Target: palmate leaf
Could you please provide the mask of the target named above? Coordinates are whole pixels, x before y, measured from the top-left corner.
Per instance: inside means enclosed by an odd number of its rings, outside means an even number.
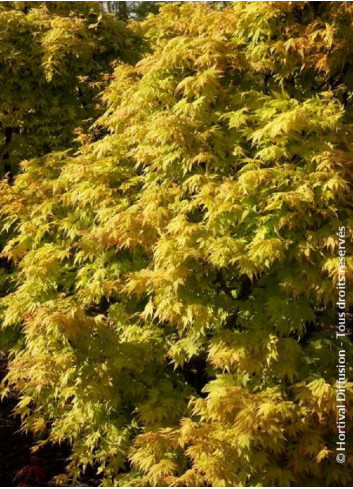
[[[347,2],[323,2],[319,7],[309,2],[229,2],[224,9],[207,2],[170,2],[139,26],[149,44],[149,51],[135,66],[119,64],[102,96],[106,109],[76,153],[56,153],[28,161],[12,185],[2,182],[4,231],[12,231],[2,255],[14,263],[14,288],[3,300],[5,325],[20,325],[25,341],[13,351],[6,383],[18,389],[24,401],[17,406],[27,428],[37,431],[46,428],[43,438],[52,442],[71,442],[70,476],[76,479],[88,464],[98,469],[103,485],[188,486],[277,486],[352,483],[352,461],[333,471],[336,429],[335,388],[337,353],[334,336],[337,270],[337,229],[347,226],[347,307],[352,307],[352,153],[349,148],[353,141],[350,66],[353,7]],[[352,391],[347,387],[347,452],[351,449]],[[347,378],[352,375],[352,345],[347,340]],[[45,60],[54,78],[57,58]]]

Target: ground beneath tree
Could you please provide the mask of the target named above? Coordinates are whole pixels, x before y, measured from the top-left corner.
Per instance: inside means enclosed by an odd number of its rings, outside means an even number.
[[[4,487],[8,486],[12,487],[23,486],[49,486],[51,481],[54,476],[64,472],[65,463],[68,453],[68,449],[57,447],[49,446],[42,449],[35,454],[31,453],[30,448],[33,443],[32,437],[20,431],[20,427],[21,423],[19,417],[12,414],[17,401],[15,393],[11,393],[10,396],[0,401],[0,486]],[[0,351],[0,378],[2,379],[6,373],[7,365],[7,359],[5,354]]]

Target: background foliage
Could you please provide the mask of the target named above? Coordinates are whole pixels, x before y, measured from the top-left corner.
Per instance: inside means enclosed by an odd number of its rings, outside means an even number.
[[[132,61],[137,60],[137,55],[132,49],[136,37],[124,25],[102,11],[96,2],[0,2],[0,81],[2,88],[0,96],[0,138],[2,162],[1,173],[11,171],[16,173],[18,163],[23,159],[42,155],[51,151],[71,147],[75,138],[75,131],[80,126],[87,127],[98,114],[97,107],[97,96],[103,87],[102,72],[109,74],[112,70],[110,63],[117,59]]]
[[[154,13],[154,14],[158,12],[160,3],[155,1],[108,1],[104,2],[101,2],[104,9],[112,13],[119,19],[125,21],[132,19],[142,20],[150,13]]]
[[[14,183],[1,182],[3,229],[10,232],[3,254],[15,266],[11,275],[12,290],[2,299],[4,328],[21,328],[21,338],[12,349],[7,385],[15,387],[21,396],[17,411],[41,443],[70,441],[73,450],[67,472],[75,481],[90,464],[102,478],[102,485],[169,486],[352,485],[352,454],[342,467],[335,462],[337,346],[335,339],[338,227],[347,226],[347,303],[352,306],[352,133],[352,66],[353,6],[348,2],[230,2],[225,8],[201,2],[163,4],[159,13],[129,27],[149,43],[149,50],[137,64],[119,64],[103,94],[105,110],[82,141],[78,152],[57,152],[23,162]],[[347,384],[347,454],[352,451],[352,383]],[[352,344],[347,338],[347,378],[352,378]]]

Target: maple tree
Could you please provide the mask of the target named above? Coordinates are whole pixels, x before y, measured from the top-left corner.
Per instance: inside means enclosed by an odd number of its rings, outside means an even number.
[[[2,300],[4,327],[20,327],[23,337],[13,349],[5,386],[14,387],[22,394],[17,408],[25,427],[35,433],[38,445],[68,441],[73,448],[67,474],[76,481],[90,464],[102,479],[102,485],[167,486],[233,486],[348,485],[352,483],[352,450],[353,384],[346,383],[347,462],[339,467],[335,462],[337,350],[335,336],[339,227],[347,226],[347,305],[352,308],[352,204],[353,164],[352,95],[353,6],[348,2],[234,2],[220,9],[203,2],[164,4],[158,14],[135,26],[150,44],[150,52],[134,66],[120,63],[103,95],[106,110],[93,127],[105,136],[82,144],[78,153],[58,152],[23,162],[13,185],[1,182],[3,225],[13,233],[2,253],[14,263],[13,280],[17,287]],[[345,339],[348,380],[352,373],[352,343]]]
[[[0,82],[2,87],[0,97],[0,138],[1,174],[8,172],[15,173],[21,160],[42,155],[51,151],[71,147],[77,135],[75,131],[79,126],[86,127],[98,116],[98,93],[102,90],[104,81],[102,77],[112,71],[111,62],[119,58],[125,61],[136,60],[136,36],[122,23],[103,11],[97,2],[11,2],[0,2]]]
[[[99,94],[108,81],[113,68],[112,64],[120,60],[134,62],[140,54],[137,48],[142,48],[139,36],[112,15],[105,12],[97,2],[11,2],[0,2],[0,81],[2,89],[0,95],[0,176],[7,175],[12,180],[18,171],[21,160],[41,156],[55,150],[71,149],[78,145],[81,136],[102,110]],[[0,294],[12,289],[8,279],[11,268],[4,260],[0,260]],[[6,348],[12,341],[15,330],[0,332],[0,343]],[[6,238],[1,234],[0,243],[1,248]],[[92,139],[99,134],[91,134]]]

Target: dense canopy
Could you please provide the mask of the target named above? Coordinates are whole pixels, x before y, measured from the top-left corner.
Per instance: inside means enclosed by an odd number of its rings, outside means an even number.
[[[97,2],[28,2],[0,2],[0,148],[1,162],[0,173],[9,172],[15,173],[21,160],[39,156],[51,151],[71,147],[75,138],[79,127],[87,128],[99,113],[97,105],[97,95],[103,87],[102,75],[108,75],[112,70],[110,65],[114,60],[122,59],[128,61],[137,59],[137,53],[131,50],[137,43],[137,39],[122,22],[117,22],[112,15],[105,14]]]
[[[95,141],[88,133],[78,152],[58,152],[25,161],[13,184],[2,181],[1,198],[4,228],[11,233],[3,255],[14,264],[13,289],[3,300],[4,327],[20,327],[23,336],[12,350],[7,383],[22,394],[18,406],[25,427],[35,432],[39,443],[67,441],[73,446],[68,475],[76,479],[91,464],[105,485],[166,486],[229,486],[352,485],[353,456],[342,467],[336,464],[336,392],[338,345],[335,337],[339,229],[346,226],[347,266],[347,306],[352,307],[352,247],[353,123],[352,103],[353,5],[348,2],[228,2],[225,8],[203,2],[172,2],[134,28],[144,35],[151,49],[136,65],[120,63],[102,97],[107,109],[90,130],[104,136]],[[352,451],[353,385],[348,382],[346,391],[347,455]],[[347,359],[347,379],[352,378],[352,341],[343,338]]]

